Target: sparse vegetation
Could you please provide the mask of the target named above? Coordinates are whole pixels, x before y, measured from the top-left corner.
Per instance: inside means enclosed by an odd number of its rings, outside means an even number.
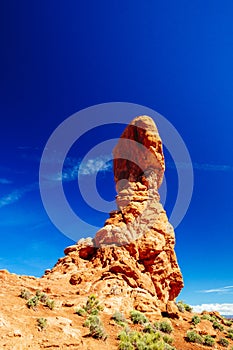
[[[194,331],[187,331],[186,336],[186,340],[190,342],[195,343],[203,344],[203,338],[200,336],[202,335],[200,335]]]
[[[213,321],[214,321],[210,315],[208,314],[203,314],[201,317],[202,320],[208,320],[212,322]]]
[[[144,325],[142,331],[128,331],[124,330],[117,336],[120,341],[119,346],[119,350],[125,349],[142,350],[173,350],[176,349],[170,345],[173,343],[173,338],[167,334],[163,335],[158,329],[163,329],[164,332],[170,333],[172,330],[170,323],[166,321],[157,322],[153,324],[149,322],[147,323],[142,323],[145,321],[137,316],[136,320],[136,324]]]
[[[97,315],[89,315],[89,316],[85,322],[84,321],[84,326],[89,328],[89,335],[97,339],[101,339],[105,340],[107,337],[107,335],[105,331],[102,323],[100,319]]]
[[[20,295],[20,297],[25,299],[27,302],[26,304],[28,308],[31,308],[35,310],[39,303],[40,302],[45,306],[49,307],[49,309],[53,310],[55,306],[55,301],[48,298],[48,297],[46,294],[39,290],[36,290],[36,292],[34,296],[27,290],[26,289],[22,289]]]
[[[173,338],[168,335],[164,335],[163,337],[163,341],[168,344],[171,345],[173,342]]]
[[[75,310],[76,311],[74,312],[80,316],[85,316],[86,314],[86,310],[85,312],[84,308],[79,308]]]
[[[163,339],[161,339],[161,336],[159,332],[153,333],[143,333],[135,331],[132,331],[128,333],[124,331],[122,331],[118,336],[119,341],[120,339],[119,348],[120,350],[124,349],[141,350],[145,350],[143,349],[150,350],[169,350],[174,349],[168,344],[164,343]]]
[[[233,340],[233,329],[231,328],[230,327],[227,331],[227,337]]]
[[[106,340],[107,336],[107,333],[106,333],[100,318],[99,317],[99,311],[103,311],[103,306],[102,306],[97,298],[94,294],[93,294],[88,297],[88,298],[85,305],[76,309],[74,312],[80,316],[88,316],[85,321],[83,325],[84,326],[89,328],[89,335],[93,337],[93,338]]]
[[[170,323],[166,321],[163,321],[159,323],[159,328],[162,332],[170,334],[172,331],[173,330],[171,325]]]
[[[50,310],[53,310],[55,307],[55,301],[47,298],[45,304]]]
[[[215,321],[213,323],[213,328],[215,329],[219,329],[217,330],[223,331],[224,329],[223,324],[222,326],[219,322]]]
[[[100,310],[101,311],[103,310],[103,306],[102,306],[97,298],[94,294],[93,294],[89,296],[87,300],[86,305],[83,305],[83,306],[76,309],[75,312],[77,314],[80,316],[83,316],[87,314],[92,315],[98,315]]]
[[[46,328],[47,324],[47,319],[45,318],[38,318],[37,321],[37,323],[39,330],[44,330],[42,329]]]
[[[200,323],[201,320],[199,316],[198,315],[194,315],[192,318],[191,322],[193,323],[191,324],[198,325],[196,324]]]
[[[225,326],[231,327],[231,326],[233,323],[233,321],[229,319],[223,318],[223,322]]]
[[[143,329],[143,332],[148,333],[154,333],[159,329],[156,324],[156,326],[155,326],[150,323],[147,324],[146,323]]]
[[[204,341],[204,345],[210,346],[212,347],[215,343],[215,342],[214,338],[209,335],[205,335],[203,339]]]
[[[127,325],[127,321],[123,314],[121,312],[117,311],[113,314],[112,318],[117,324],[123,327],[125,327]]]
[[[224,347],[228,347],[229,343],[229,341],[225,338],[220,338],[219,340],[219,344],[223,346]]]
[[[31,296],[31,294],[28,290],[24,289],[22,289],[20,295],[20,297],[26,300],[29,300]]]
[[[33,296],[32,298],[28,299],[27,304],[28,308],[36,309],[35,308],[37,307],[39,300],[37,296]]]
[[[39,290],[36,291],[36,296],[38,297],[39,301],[43,302],[41,303],[46,303],[46,302],[48,298],[48,296],[44,293]]]
[[[143,324],[148,323],[148,320],[144,314],[136,310],[132,310],[130,313],[130,317],[133,323],[136,324]]]
[[[84,305],[84,310],[89,314],[96,315],[101,311],[103,310],[103,306],[102,306],[97,298],[94,294],[93,294],[89,296],[85,306]]]
[[[192,307],[187,304],[183,301],[178,301],[176,304],[178,308],[179,311],[182,312],[186,311],[190,312],[192,311]]]

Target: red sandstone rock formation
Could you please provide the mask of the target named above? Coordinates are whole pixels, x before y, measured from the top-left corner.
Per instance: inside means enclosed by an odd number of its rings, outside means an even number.
[[[110,213],[110,217],[105,223],[104,227],[97,232],[95,238],[83,240],[72,246],[65,249],[66,257],[60,259],[54,268],[44,277],[51,279],[62,278],[77,287],[77,292],[81,294],[96,293],[104,302],[106,309],[126,310],[135,308],[141,311],[156,315],[163,313],[175,316],[177,311],[174,301],[183,287],[183,281],[174,250],[175,239],[173,228],[168,221],[165,211],[159,201],[158,189],[162,182],[165,167],[161,141],[156,127],[152,119],[146,116],[141,116],[134,119],[126,128],[113,152],[114,158],[114,175],[118,194],[116,200],[119,209]]]

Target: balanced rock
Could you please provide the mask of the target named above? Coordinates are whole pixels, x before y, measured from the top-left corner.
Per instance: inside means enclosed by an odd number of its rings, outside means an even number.
[[[161,140],[156,127],[152,119],[146,116],[141,116],[136,118],[127,126],[113,152],[114,158],[114,175],[117,192],[116,202],[119,209],[110,213],[110,218],[106,220],[104,227],[97,232],[95,238],[83,240],[72,246],[65,249],[66,256],[58,261],[54,268],[44,278],[62,278],[77,288],[79,294],[96,293],[105,305],[106,309],[130,310],[134,309],[156,315],[167,314],[175,317],[177,311],[174,301],[183,287],[182,275],[179,268],[174,250],[175,240],[173,227],[169,222],[165,211],[160,201],[158,190],[163,180],[165,166]]]

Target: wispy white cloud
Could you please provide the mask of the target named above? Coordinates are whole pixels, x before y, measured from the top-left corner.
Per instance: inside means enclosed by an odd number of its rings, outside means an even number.
[[[0,178],[0,184],[6,185],[11,184],[12,184],[12,181],[5,178]]]
[[[223,315],[233,315],[233,303],[225,303],[221,304],[217,303],[212,303],[214,304],[208,304],[192,305],[193,311],[199,313],[203,311],[216,311]]]
[[[199,292],[204,293],[213,293],[228,294],[233,294],[233,286],[226,286],[218,288],[204,290],[200,290]]]
[[[66,163],[65,161],[64,169],[62,174],[55,174],[48,179],[51,181],[60,181],[69,182],[73,181],[77,179],[78,174],[84,176],[88,175],[92,175],[100,171],[103,172],[111,171],[112,167],[111,163],[107,161],[109,160],[109,156],[101,156],[94,159],[90,159],[85,162],[81,162],[73,158],[67,158]],[[38,183],[33,183],[17,189],[16,189],[8,194],[0,197],[0,209],[8,205],[15,203],[25,196],[28,193],[38,188]],[[46,186],[52,186],[52,184],[48,181]]]
[[[0,198],[0,208],[1,208],[14,203],[18,201],[27,193],[38,188],[38,183],[34,183],[23,187],[22,187],[13,191],[8,194],[1,197]]]
[[[89,175],[93,175],[97,173],[98,172],[107,172],[112,170],[112,165],[110,161],[109,163],[109,156],[100,156],[93,159],[88,159],[87,161],[83,162],[74,158],[67,158],[65,162],[64,167],[62,174],[55,174],[52,176],[52,180],[57,181],[61,181],[61,179],[66,182],[77,180],[78,175],[81,176]]]

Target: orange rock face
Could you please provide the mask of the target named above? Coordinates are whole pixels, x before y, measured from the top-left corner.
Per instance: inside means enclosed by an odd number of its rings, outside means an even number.
[[[177,311],[174,301],[183,287],[183,281],[174,250],[175,238],[173,229],[160,202],[158,190],[162,182],[165,166],[161,140],[156,127],[152,119],[146,116],[141,116],[136,118],[127,126],[113,152],[114,158],[114,176],[116,184],[117,194],[116,201],[118,206],[118,210],[111,212],[110,217],[105,223],[104,227],[97,232],[94,239],[82,240],[75,245],[65,249],[66,257],[60,259],[51,272],[47,272],[45,277],[51,279],[62,278],[77,288],[78,293],[96,293],[100,299],[104,300],[106,309],[128,310],[133,308],[156,316],[162,313],[176,316]]]

